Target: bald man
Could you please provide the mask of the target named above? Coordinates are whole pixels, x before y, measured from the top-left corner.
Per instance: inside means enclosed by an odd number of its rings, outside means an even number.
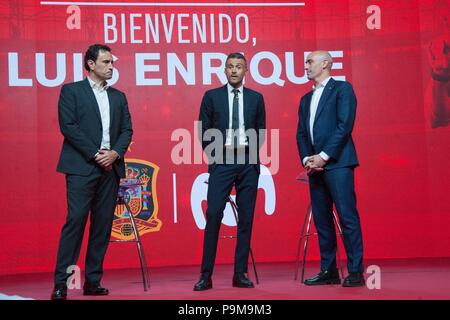
[[[297,133],[297,145],[301,161],[309,176],[310,193],[314,222],[318,233],[321,261],[321,270],[315,277],[305,280],[305,285],[318,285],[337,284],[341,283],[336,263],[336,253],[337,247],[336,234],[332,213],[334,204],[343,230],[344,244],[348,259],[347,264],[349,275],[344,279],[343,286],[348,287],[364,286],[365,282],[363,274],[363,245],[360,221],[356,205],[356,198],[354,188],[354,169],[359,165],[352,137],[352,132],[355,120],[357,101],[351,84],[344,81],[336,81],[331,77],[332,59],[331,55],[325,51],[317,51],[309,54],[306,60],[305,67],[308,79],[314,82],[312,90],[301,98],[298,114],[299,118]]]

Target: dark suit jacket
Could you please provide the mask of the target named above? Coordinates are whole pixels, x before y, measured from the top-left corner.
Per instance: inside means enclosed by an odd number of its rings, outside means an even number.
[[[337,81],[331,78],[327,84],[321,96],[315,118],[313,131],[314,135],[314,147],[310,135],[310,126],[309,122],[312,91],[303,96],[301,100],[298,113],[299,117],[297,132],[297,144],[301,162],[305,157],[320,153],[322,151],[326,153],[330,158],[324,169],[330,169],[342,167],[355,167],[359,165],[354,145],[351,134],[353,129],[356,113],[357,100],[352,87],[350,83],[343,81]]]
[[[203,137],[206,130],[213,128],[218,129],[222,134],[223,142],[225,145],[226,139],[226,130],[229,129],[229,102],[227,89],[227,85],[207,91],[204,95],[201,104],[199,118],[202,124],[201,137]],[[245,130],[251,129],[255,129],[258,135],[257,137],[258,149],[264,141],[259,136],[259,130],[266,128],[265,106],[263,96],[259,93],[253,90],[244,87],[243,90],[244,102],[244,118]],[[206,141],[202,139],[202,144],[203,150],[209,144],[215,141]],[[209,173],[214,168],[214,164],[209,164]],[[257,158],[259,164],[259,155],[258,153]]]
[[[60,129],[64,137],[64,140],[57,169],[58,172],[86,176],[90,174],[96,165],[94,157],[100,147],[102,139],[102,126],[100,113],[97,101],[87,78],[85,80],[63,85],[59,98],[58,111]],[[110,107],[110,138],[111,148],[119,154],[120,158],[113,164],[113,168],[119,177],[125,177],[125,173],[124,156],[130,143],[133,131],[132,126],[131,119],[125,94],[111,87],[106,90],[108,90],[108,96]]]

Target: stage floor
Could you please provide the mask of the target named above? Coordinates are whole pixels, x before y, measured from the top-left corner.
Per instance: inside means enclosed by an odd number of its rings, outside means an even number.
[[[81,290],[69,290],[68,299],[75,300],[100,299],[105,300],[243,300],[281,300],[342,299],[346,300],[375,299],[446,299],[450,299],[450,258],[435,258],[431,259],[412,259],[365,261],[366,268],[371,265],[379,266],[381,270],[381,289],[371,289],[367,287],[351,288],[344,288],[339,285],[319,286],[311,287],[301,284],[299,280],[294,281],[295,263],[258,263],[257,267],[260,283],[253,289],[232,288],[231,283],[233,271],[233,265],[217,265],[213,279],[213,289],[202,292],[193,292],[193,286],[199,276],[199,266],[161,267],[156,268],[150,266],[150,289],[144,293],[141,277],[140,269],[114,270],[106,270],[102,285],[110,289],[110,295],[105,297],[84,297]],[[52,288],[52,273],[0,276],[0,298],[29,298],[42,300],[49,299]],[[315,275],[318,271],[319,266],[318,262],[308,262],[305,271],[305,278]],[[250,271],[250,277],[254,282],[254,275]],[[372,275],[366,273],[366,279]]]

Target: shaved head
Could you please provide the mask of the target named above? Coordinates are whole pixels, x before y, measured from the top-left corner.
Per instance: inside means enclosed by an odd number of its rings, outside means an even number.
[[[321,82],[325,79],[330,76],[332,65],[333,63],[331,55],[326,51],[315,51],[310,53],[307,57],[305,63],[305,68],[307,76],[309,80],[313,80],[317,83]]]
[[[327,68],[331,70],[333,62],[333,60],[329,52],[325,51],[314,51],[316,52],[312,52],[311,55],[314,55],[317,60],[320,61],[327,61],[328,63]]]

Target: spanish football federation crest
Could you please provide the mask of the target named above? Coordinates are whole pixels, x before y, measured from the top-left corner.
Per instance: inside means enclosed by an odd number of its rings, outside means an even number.
[[[121,184],[131,181],[136,182],[125,189],[124,199],[131,211],[130,213],[124,204],[117,204],[114,214],[114,218],[112,230],[112,236],[120,240],[134,240],[133,230],[129,216],[131,213],[135,220],[140,236],[150,232],[155,232],[160,230],[162,223],[157,217],[158,211],[158,203],[156,193],[156,181],[159,167],[153,163],[138,159],[125,159],[126,169],[126,179],[121,179]]]

